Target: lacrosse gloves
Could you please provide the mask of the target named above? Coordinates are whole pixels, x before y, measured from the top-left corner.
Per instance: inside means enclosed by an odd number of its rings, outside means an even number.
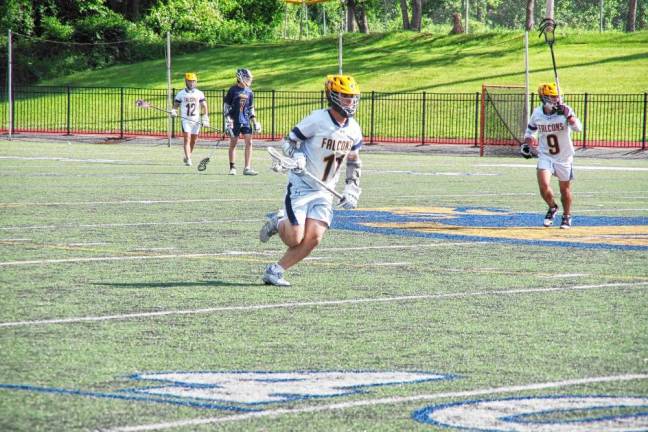
[[[350,210],[356,208],[358,203],[359,198],[362,191],[360,187],[353,182],[347,183],[343,191],[343,197],[340,202],[340,206],[346,210]]]
[[[233,126],[234,128],[233,120],[231,117],[227,116],[225,119],[225,132],[228,136],[233,137],[234,137],[234,133]]]
[[[251,120],[252,126],[253,128],[256,133],[260,133],[262,129],[261,123],[255,118],[252,118]]]
[[[557,114],[562,115],[563,115],[568,119],[573,116],[573,114],[568,106],[565,105],[561,103],[559,103],[557,107]]]
[[[173,107],[170,111],[171,118],[172,117],[177,117],[178,115],[178,113],[176,109],[174,108]]]
[[[529,144],[525,143],[521,145],[520,149],[520,153],[525,159],[529,159],[533,157]]]
[[[201,123],[203,127],[205,127],[209,128],[210,126],[210,122],[208,114],[203,114],[201,118]]]
[[[305,155],[301,152],[295,152],[292,158],[295,163],[295,168],[291,169],[294,173],[302,176],[306,167],[306,159]]]

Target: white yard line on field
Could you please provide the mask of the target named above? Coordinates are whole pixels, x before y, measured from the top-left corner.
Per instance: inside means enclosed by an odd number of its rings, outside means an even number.
[[[249,251],[229,251],[209,253],[149,255],[128,255],[93,257],[77,257],[58,259],[49,259],[0,262],[0,267],[34,265],[43,265],[65,263],[101,262],[139,260],[201,258],[223,256],[257,255],[260,256],[271,256],[283,252],[283,250],[268,250],[263,252]],[[338,251],[358,251],[380,249],[378,250],[391,249],[421,249],[434,247],[455,246],[459,245],[464,246],[480,245],[485,242],[438,242],[435,243],[404,245],[366,246],[356,247],[342,247],[320,248],[317,252]]]
[[[648,167],[633,167],[611,166],[594,166],[578,165],[574,165],[574,169],[578,171],[579,170],[607,171],[648,171]],[[494,167],[517,168],[531,168],[536,169],[536,164],[508,164],[504,163],[500,164],[481,163],[474,166],[481,167]]]
[[[212,199],[191,199],[169,200],[129,200],[107,201],[68,202],[52,202],[48,203],[38,202],[0,202],[0,207],[33,206],[33,207],[42,206],[73,206],[77,205],[81,206],[90,205],[118,205],[141,204],[149,205],[152,204],[174,204],[218,202],[245,202],[268,201],[277,201],[277,198],[256,198],[252,199],[242,198],[214,198]]]
[[[355,408],[397,404],[455,398],[470,398],[507,393],[526,392],[556,388],[603,383],[630,381],[648,379],[648,374],[627,374],[566,380],[561,381],[538,383],[460,391],[446,392],[408,396],[401,396],[373,399],[356,400],[325,405],[320,405],[297,408],[283,408],[217,417],[206,417],[151,424],[119,427],[105,430],[108,432],[139,432],[184,427],[193,427],[201,425],[244,421],[259,418],[274,418],[286,415],[295,415],[307,413],[325,412]]]
[[[48,229],[87,228],[99,228],[122,227],[156,226],[173,225],[190,225],[199,224],[222,223],[248,223],[252,222],[259,223],[263,222],[263,218],[247,219],[239,219],[235,218],[233,219],[210,220],[192,221],[166,222],[149,222],[127,223],[110,223],[88,224],[74,224],[52,225],[11,226],[7,227],[0,227],[0,230],[8,230],[13,231],[17,230]]]
[[[502,290],[466,292],[431,294],[370,298],[358,298],[342,300],[328,300],[247,305],[231,306],[224,306],[208,308],[181,310],[172,310],[124,314],[97,316],[75,317],[55,319],[7,322],[0,323],[0,328],[57,324],[64,324],[86,322],[96,322],[167,316],[205,314],[217,312],[240,311],[253,311],[275,309],[286,309],[312,307],[401,302],[440,299],[446,299],[510,295],[557,292],[582,291],[601,289],[628,288],[644,288],[648,286],[648,282],[620,283],[614,283],[595,285],[585,285],[561,287],[525,288]]]
[[[56,157],[35,157],[13,156],[0,156],[0,160],[44,160],[51,161],[74,162],[101,163],[106,164],[119,164],[136,165],[149,164],[145,162],[137,162],[122,160],[100,159],[80,159],[76,158]]]

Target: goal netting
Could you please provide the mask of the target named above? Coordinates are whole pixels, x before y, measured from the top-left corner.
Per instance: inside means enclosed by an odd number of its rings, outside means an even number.
[[[519,85],[491,85],[483,84],[482,89],[480,123],[480,156],[489,155],[509,155],[518,154],[520,146],[523,142],[528,119],[527,99],[525,86]]]

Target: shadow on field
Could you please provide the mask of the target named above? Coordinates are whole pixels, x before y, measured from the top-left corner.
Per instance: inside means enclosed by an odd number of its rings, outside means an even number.
[[[247,286],[263,285],[263,283],[253,283],[231,282],[219,280],[203,280],[201,281],[185,281],[163,282],[144,282],[122,283],[93,283],[96,285],[118,288],[165,288],[188,287],[224,287]]]

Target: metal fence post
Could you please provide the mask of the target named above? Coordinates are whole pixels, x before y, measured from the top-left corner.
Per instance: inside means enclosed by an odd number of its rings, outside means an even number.
[[[584,93],[584,107],[583,128],[583,148],[586,148],[587,132],[587,128],[588,106],[588,93]]]
[[[425,144],[425,138],[426,116],[426,93],[425,90],[422,94],[422,121],[421,138],[421,142],[420,146]]]
[[[275,104],[276,96],[276,92],[273,88],[272,92],[271,105],[271,140],[275,140],[275,109],[276,105]]]
[[[375,91],[371,91],[371,102],[370,123],[370,137],[369,144],[374,144],[374,130],[375,122],[374,118],[375,98]]]
[[[474,147],[478,147],[479,146],[478,142],[479,130],[479,121],[480,99],[480,94],[479,92],[475,92],[475,110],[474,131]]]
[[[124,138],[124,89],[122,86],[120,89],[120,138]]]
[[[322,89],[320,92],[320,109],[324,109],[324,92]]]
[[[66,135],[71,135],[71,90],[70,86],[67,86],[67,112],[66,127],[66,131],[67,131]]]
[[[171,138],[175,138],[175,126],[176,122],[175,118],[172,118],[171,127]],[[172,97],[175,97],[176,93],[176,92],[175,88],[172,88],[171,91]],[[170,148],[170,144],[169,142],[169,146]]]
[[[644,92],[643,105],[643,124],[642,129],[643,127],[642,138],[642,150],[646,150],[646,137],[647,127],[648,105],[648,92]]]

